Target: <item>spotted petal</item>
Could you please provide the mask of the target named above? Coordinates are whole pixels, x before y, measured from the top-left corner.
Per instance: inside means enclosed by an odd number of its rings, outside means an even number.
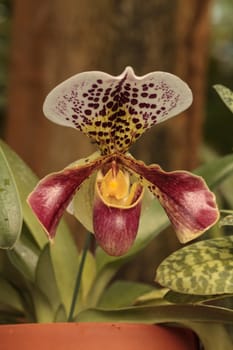
[[[192,94],[187,84],[177,77],[169,73],[163,72],[153,72],[141,77],[136,76],[132,68],[127,67],[121,75],[117,76],[112,76],[103,72],[95,71],[81,73],[74,76],[59,85],[50,92],[45,101],[43,109],[47,118],[58,124],[73,127],[83,132],[98,144],[99,148],[103,154],[107,154],[117,152],[126,152],[132,143],[134,143],[145,131],[157,123],[159,123],[178,114],[189,107],[192,101]]]
[[[57,226],[66,208],[72,199],[75,193],[83,182],[96,170],[102,166],[106,162],[101,156],[96,159],[89,163],[82,165],[76,165],[75,163],[71,166],[64,169],[63,171],[51,174],[40,181],[28,198],[28,202],[40,222],[44,228],[49,238],[52,239],[55,235]]]
[[[124,156],[124,159],[121,155],[121,161],[128,167],[140,176],[141,180],[158,198],[161,204],[164,208],[174,228],[181,243],[187,242],[197,237],[213,225],[219,219],[219,213],[217,208],[214,194],[210,191],[202,178],[185,171],[164,172],[158,165],[146,166],[143,162]]]

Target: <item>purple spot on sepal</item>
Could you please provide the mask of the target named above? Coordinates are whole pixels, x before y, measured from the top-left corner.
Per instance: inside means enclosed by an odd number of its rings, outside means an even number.
[[[156,98],[157,96],[157,94],[151,94],[150,93],[149,98]]]
[[[104,103],[108,101],[108,96],[105,95],[102,99],[103,104]]]
[[[129,66],[121,75],[115,77],[102,72],[87,72],[81,73],[67,80],[52,91],[47,97],[44,106],[44,113],[50,119],[59,124],[77,128],[97,142],[103,155],[104,154],[114,153],[111,151],[126,152],[129,148],[146,130],[154,125],[155,116],[157,116],[156,122],[159,123],[177,114],[188,107],[191,102],[192,98],[191,92],[185,83],[175,76],[171,74],[163,72],[154,72],[138,78]],[[114,132],[112,137],[110,143],[106,144],[104,135],[100,138],[97,132],[95,137],[92,132],[96,125],[95,120],[103,119],[113,121],[107,133],[111,134],[112,129],[117,130],[117,124],[121,124],[120,133],[126,133],[131,142],[127,144],[123,142],[117,144],[118,133]],[[133,130],[127,130],[122,126],[126,125],[126,121],[131,124],[127,124],[134,129],[131,118],[137,115],[140,119],[142,126],[136,135]],[[166,113],[156,114],[156,109],[161,110],[161,106],[166,107]],[[71,109],[78,117],[74,124]],[[115,117],[115,113],[118,113],[119,119]],[[156,104],[152,102],[156,97]],[[124,116],[121,110],[125,111]],[[86,119],[81,118],[85,115]]]
[[[135,99],[131,99],[131,103],[132,105],[136,105],[138,103],[137,99],[133,98]]]

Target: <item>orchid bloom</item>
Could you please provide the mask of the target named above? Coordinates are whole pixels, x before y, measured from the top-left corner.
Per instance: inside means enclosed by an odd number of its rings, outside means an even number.
[[[43,109],[44,113],[48,119],[58,124],[75,128],[85,134],[98,145],[99,151],[88,158],[73,163],[60,172],[50,174],[40,181],[28,199],[29,204],[40,222],[43,226],[49,238],[53,239],[60,219],[66,208],[75,215],[95,236],[98,243],[109,255],[118,256],[126,253],[132,245],[137,235],[143,200],[150,192],[157,197],[167,214],[180,241],[184,243],[193,239],[204,232],[218,220],[218,213],[214,194],[210,191],[202,178],[185,171],[164,172],[157,164],[147,166],[141,161],[137,161],[128,151],[129,147],[147,130],[156,124],[164,121],[178,114],[188,108],[192,101],[192,94],[187,84],[174,75],[164,72],[153,72],[141,77],[136,76],[132,68],[127,67],[121,75],[115,77],[100,71],[83,72],[70,78],[53,89],[46,98]]]

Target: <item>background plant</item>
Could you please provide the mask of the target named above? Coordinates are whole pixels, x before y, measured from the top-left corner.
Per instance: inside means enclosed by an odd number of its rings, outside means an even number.
[[[81,281],[80,290],[75,306],[72,320],[81,322],[86,321],[94,321],[160,323],[176,323],[193,328],[200,337],[206,349],[222,349],[222,343],[225,349],[230,349],[232,344],[229,331],[233,316],[232,305],[233,284],[232,271],[233,263],[232,236],[224,234],[192,244],[175,252],[160,265],[156,274],[156,279],[163,287],[154,286],[132,281],[118,281],[113,279],[120,267],[132,258],[169,224],[168,218],[155,199],[153,205],[142,223],[145,233],[143,238],[139,236],[129,253],[119,258],[110,257],[98,247],[94,255],[87,250]],[[67,321],[70,311],[73,292],[83,253],[77,250],[71,234],[63,219],[54,245],[49,244],[42,229],[25,203],[25,199],[38,180],[28,167],[5,143],[1,142],[0,166],[1,170],[1,185],[0,198],[2,203],[0,212],[1,232],[1,245],[2,249],[0,269],[0,293],[1,323],[36,322],[52,322]],[[224,180],[233,175],[233,155],[228,155],[201,167],[195,172],[204,177],[211,188],[218,188]],[[14,209],[14,215],[7,215],[9,208]],[[10,201],[5,202],[6,194]],[[217,226],[214,231],[219,231]]]

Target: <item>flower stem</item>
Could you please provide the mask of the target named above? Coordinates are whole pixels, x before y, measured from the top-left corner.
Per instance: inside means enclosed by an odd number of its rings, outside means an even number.
[[[81,259],[79,268],[76,279],[75,286],[73,294],[68,318],[68,322],[72,322],[73,320],[73,316],[77,300],[79,292],[81,286],[81,282],[83,270],[85,262],[86,257],[90,243],[92,234],[88,232],[86,236],[86,238],[85,242]]]

